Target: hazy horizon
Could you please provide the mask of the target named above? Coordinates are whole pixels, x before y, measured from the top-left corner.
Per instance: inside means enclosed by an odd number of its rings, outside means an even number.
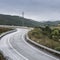
[[[21,16],[23,11],[24,13],[24,17],[27,18],[37,21],[50,21],[54,20],[52,21],[56,20],[60,20],[60,0],[0,0],[0,14],[5,14],[12,15],[16,15]]]

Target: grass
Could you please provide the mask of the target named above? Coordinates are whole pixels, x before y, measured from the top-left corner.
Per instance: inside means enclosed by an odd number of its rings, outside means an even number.
[[[7,31],[12,30],[11,28],[0,27],[0,34]]]
[[[54,40],[49,38],[45,35],[42,34],[41,31],[42,30],[36,29],[32,30],[28,33],[29,38],[34,41],[37,42],[37,43],[45,46],[56,50],[59,51],[60,51],[60,42]]]
[[[51,29],[60,29],[60,26],[55,26],[57,27],[51,27]]]

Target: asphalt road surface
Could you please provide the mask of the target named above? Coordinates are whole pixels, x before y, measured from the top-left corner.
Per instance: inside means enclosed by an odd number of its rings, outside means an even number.
[[[24,37],[28,30],[29,29],[17,29],[17,32],[12,33],[5,36],[1,39],[0,44],[0,48],[4,53],[5,55],[10,57],[12,60],[60,60],[60,59],[57,58],[52,56],[51,55],[44,52],[34,47],[28,43],[26,41]],[[25,59],[23,59],[23,58],[24,58]]]

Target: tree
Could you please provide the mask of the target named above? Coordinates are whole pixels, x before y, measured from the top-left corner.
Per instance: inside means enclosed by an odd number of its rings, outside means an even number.
[[[51,28],[48,26],[46,26],[45,29],[45,31],[49,32],[50,34],[51,32]]]
[[[46,26],[43,30],[43,34],[48,36],[49,37],[51,33],[51,28],[48,26]]]
[[[57,40],[59,39],[60,35],[60,30],[58,29],[54,29],[51,34],[52,38],[52,39]]]

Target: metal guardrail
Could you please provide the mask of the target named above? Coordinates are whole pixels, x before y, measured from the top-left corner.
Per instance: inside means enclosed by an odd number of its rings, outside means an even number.
[[[29,42],[30,42],[36,45],[49,51],[53,53],[55,53],[59,55],[60,55],[60,52],[55,50],[42,45],[37,43],[30,39],[29,38],[27,33],[25,37]]]

